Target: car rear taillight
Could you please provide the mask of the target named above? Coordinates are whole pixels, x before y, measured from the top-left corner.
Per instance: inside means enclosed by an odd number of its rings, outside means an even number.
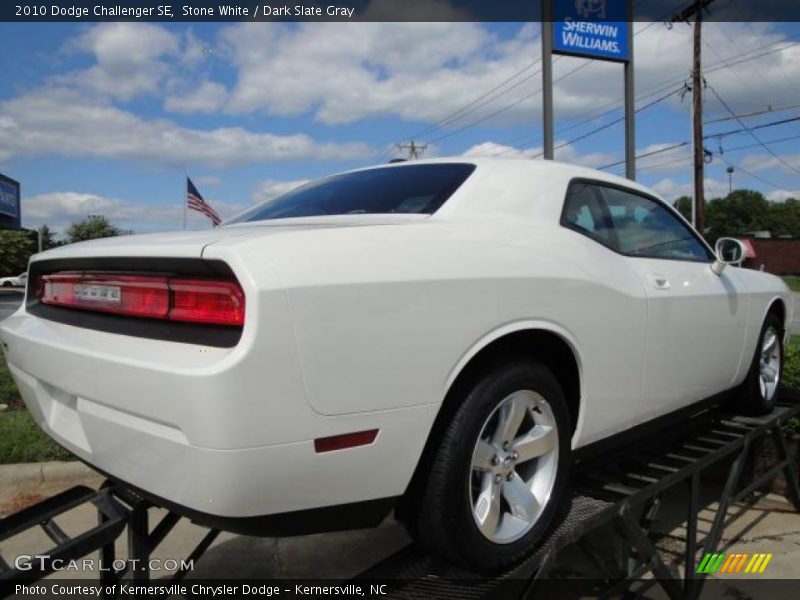
[[[144,275],[88,274],[65,274],[43,275],[35,288],[42,304],[130,316],[177,321],[238,326],[243,326],[245,302],[244,294],[237,281]]]

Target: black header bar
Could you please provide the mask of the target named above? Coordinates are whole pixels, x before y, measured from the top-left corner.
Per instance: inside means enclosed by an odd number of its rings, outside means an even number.
[[[293,22],[336,21],[343,22],[537,22],[541,20],[541,0],[306,0],[299,2],[236,0],[225,2],[201,0],[113,0],[14,0],[0,2],[0,22],[90,22],[113,21],[190,22],[274,21]],[[715,0],[704,15],[705,21],[800,21],[800,3],[795,0]],[[633,19],[637,21],[669,21],[686,7],[686,0],[640,0],[635,3]],[[611,5],[626,0],[604,0]],[[576,0],[555,0],[573,5]]]

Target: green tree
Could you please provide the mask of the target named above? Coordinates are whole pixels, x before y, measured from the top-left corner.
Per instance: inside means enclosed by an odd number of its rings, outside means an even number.
[[[766,219],[765,229],[768,229],[774,237],[788,236],[793,237],[800,237],[800,200],[792,198],[788,199],[783,202],[771,202]]]
[[[726,197],[713,199],[706,204],[705,221],[708,229],[706,237],[712,242],[720,237],[741,235],[751,231],[767,229],[769,220],[770,202],[759,192],[751,190],[736,190]]]
[[[31,231],[25,230],[7,230],[5,231],[0,231],[0,272],[4,276],[18,275],[26,270],[30,256],[36,252],[36,245]]]
[[[687,220],[691,221],[692,209],[692,198],[685,196],[681,196],[675,201],[673,205]]]
[[[125,235],[131,232],[119,228],[110,223],[106,217],[101,215],[91,215],[81,221],[73,222],[65,232],[67,243],[73,243],[95,239]]]

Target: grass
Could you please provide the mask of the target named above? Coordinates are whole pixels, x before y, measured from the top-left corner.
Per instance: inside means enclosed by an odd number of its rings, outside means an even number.
[[[27,411],[23,410],[8,411],[0,412],[0,464],[21,463],[71,459],[71,454],[53,442],[35,423]]]
[[[783,376],[783,385],[788,388],[800,389],[800,336],[792,336],[785,348]]]
[[[12,378],[7,365],[0,353],[0,404],[7,404],[10,410],[15,410],[23,408],[23,404],[17,388]]]
[[[782,279],[791,290],[795,292],[800,292],[800,276],[796,276],[784,276]]]

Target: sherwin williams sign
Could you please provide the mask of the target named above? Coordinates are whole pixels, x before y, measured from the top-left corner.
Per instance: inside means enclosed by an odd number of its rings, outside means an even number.
[[[19,206],[20,202],[19,184],[15,181],[0,174],[0,215],[4,215],[8,217],[17,218],[20,216]]]
[[[628,0],[555,0],[553,10],[554,43],[553,50],[558,53],[610,60],[621,61],[629,61],[628,24]]]

